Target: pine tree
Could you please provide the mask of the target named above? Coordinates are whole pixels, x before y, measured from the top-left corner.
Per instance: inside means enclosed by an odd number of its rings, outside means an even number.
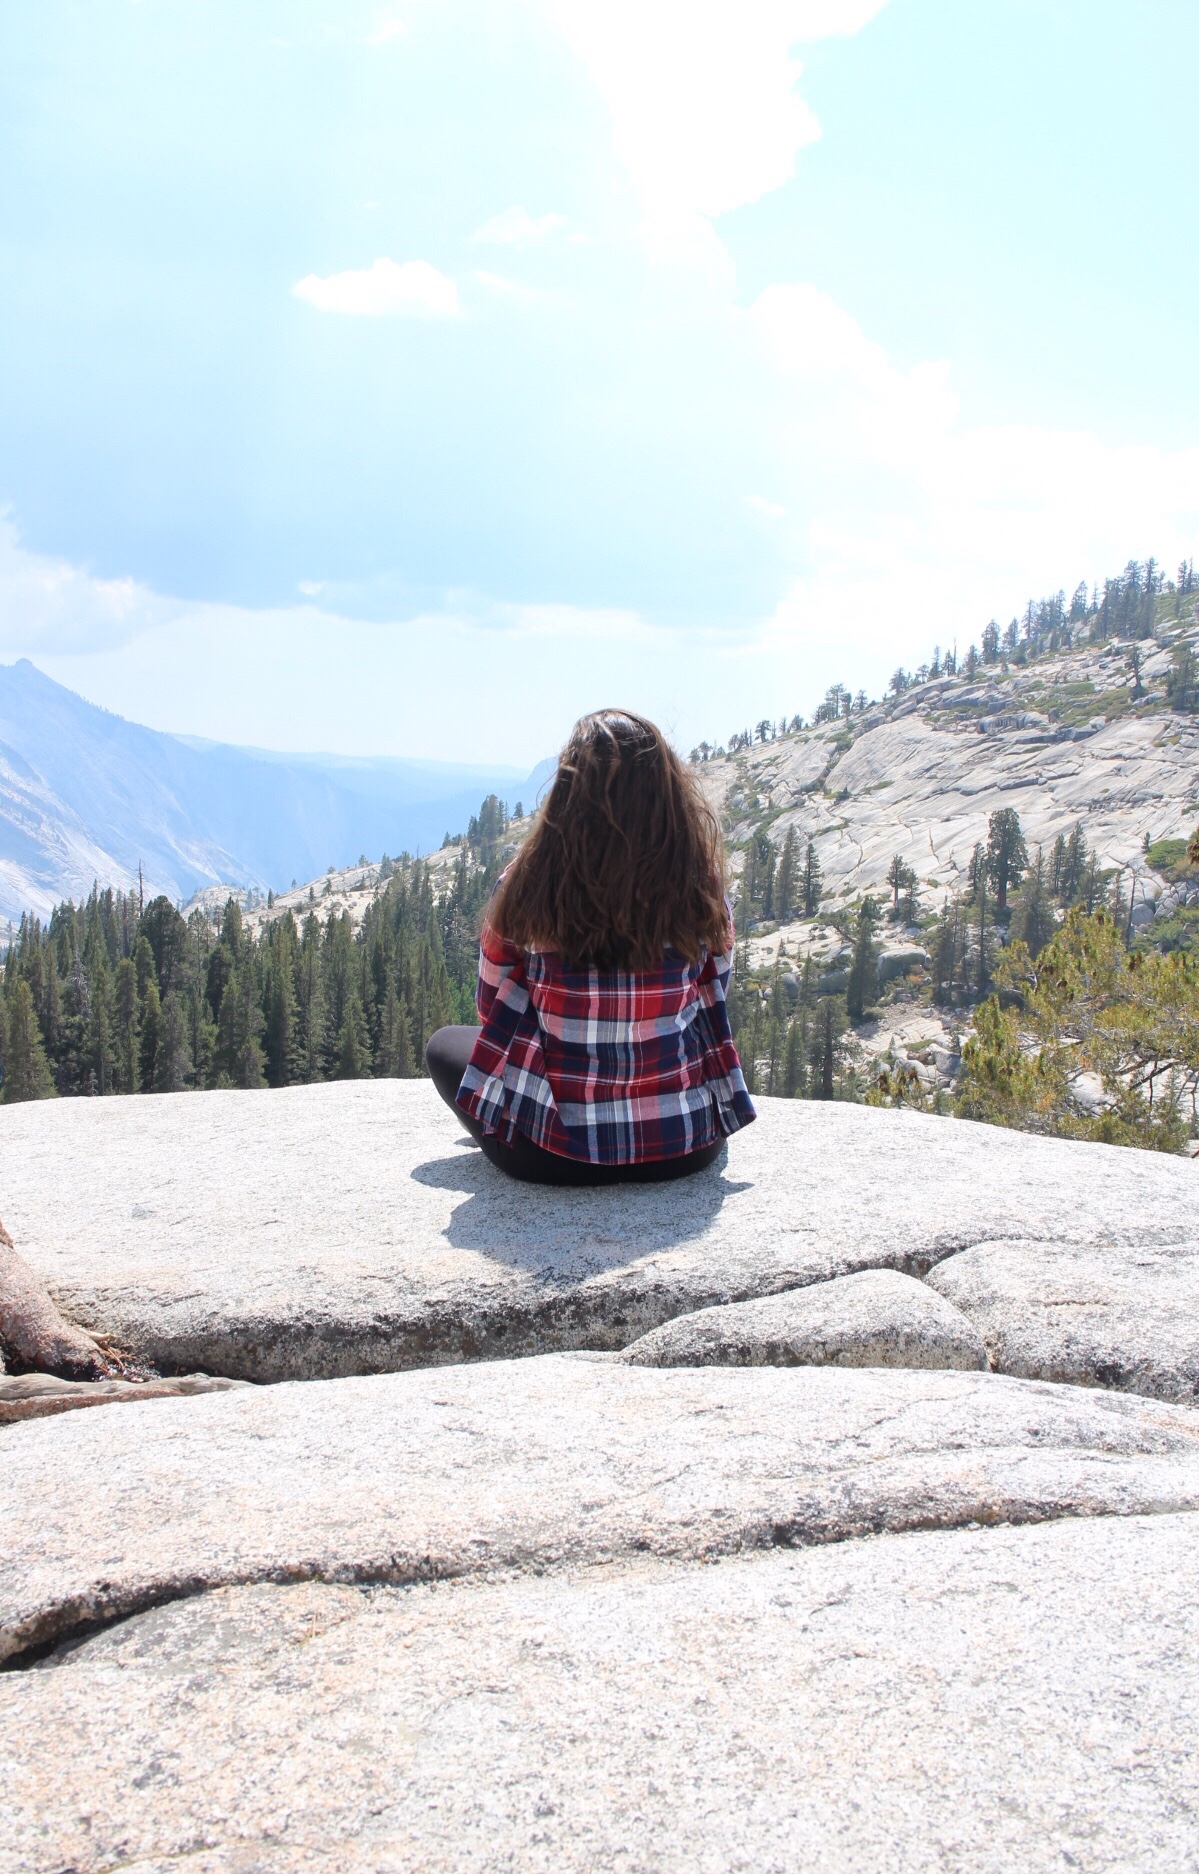
[[[956,1002],[964,986],[964,969],[967,946],[965,909],[958,900],[946,904],[939,920],[933,945],[933,1000],[941,1004]]]
[[[157,983],[164,1002],[171,990],[183,988],[188,966],[188,952],[191,933],[188,925],[166,896],[158,896],[147,906],[140,924],[140,932],[146,937],[151,949]]]
[[[115,1090],[121,1093],[129,1094],[138,1091],[141,1081],[140,1058],[140,1015],[136,968],[132,959],[124,958],[117,965],[115,988]]]
[[[806,1056],[808,1035],[807,1022],[807,1010],[793,1018],[788,1030],[783,1060],[783,1095],[788,1098],[804,1097],[807,1083]]]
[[[874,943],[874,921],[876,908],[872,899],[867,896],[858,915],[855,943],[846,990],[846,1007],[851,1020],[859,1021],[878,998],[877,952]]]
[[[52,1097],[56,1091],[44,1047],[31,991],[27,982],[18,975],[6,996],[3,1078],[0,1094],[5,1104]]]
[[[294,922],[289,911],[270,925],[267,940],[267,969],[265,997],[266,1019],[264,1041],[268,1084],[274,1087],[287,1086],[295,1078],[298,1022],[296,990],[296,936]]]
[[[179,993],[172,989],[166,995],[162,1008],[162,1039],[156,1055],[155,1091],[169,1093],[182,1091],[187,1086],[191,1071],[187,1016]]]
[[[157,986],[152,977],[147,983],[146,992],[141,1014],[141,1029],[139,1059],[139,1085],[142,1092],[155,1092],[158,1083],[159,1053],[162,1042],[162,1008]]]
[[[133,951],[133,961],[136,974],[137,990],[139,1006],[144,1004],[149,984],[156,981],[153,952],[146,935],[139,935]]]
[[[380,1037],[376,1057],[376,1073],[381,1077],[409,1078],[413,1073],[409,1015],[406,1006],[397,995],[394,983],[389,986],[380,1023]]]
[[[985,995],[990,983],[990,967],[991,953],[990,936],[991,928],[987,920],[987,889],[989,873],[989,864],[984,857],[977,867],[974,888],[976,927],[975,933],[976,953],[975,959],[976,991],[980,998]]]
[[[818,1005],[815,1037],[812,1053],[811,1098],[830,1101],[835,1098],[835,1086],[834,1073],[838,1039],[844,1022],[836,998],[826,995]]]
[[[321,964],[321,942],[319,926],[315,915],[311,913],[306,917],[296,959],[295,974],[297,1013],[297,1075],[300,1080],[311,1083],[322,1079],[326,1037],[325,1003]]]
[[[787,831],[774,882],[774,915],[780,923],[787,923],[793,918],[796,903],[798,858],[795,828],[791,826]]]
[[[352,994],[347,1003],[337,1041],[333,1078],[342,1080],[368,1078],[371,1073],[371,1056],[369,1036],[363,1011],[357,994]]]
[[[1015,809],[1005,808],[992,813],[989,822],[987,852],[989,873],[995,887],[995,915],[1001,919],[1006,915],[1008,886],[1018,886],[1029,861],[1019,816]]]
[[[211,950],[208,956],[205,979],[205,997],[214,1020],[219,1023],[225,989],[235,970],[235,958],[231,948],[221,939]]]
[[[115,1090],[114,1081],[117,1069],[116,1051],[114,1046],[112,992],[111,979],[103,952],[98,950],[90,967],[85,963],[88,985],[89,1008],[86,1051],[87,1091],[103,1096]],[[133,990],[135,996],[136,980],[134,975]]]
[[[802,876],[802,893],[803,913],[806,918],[814,918],[817,914],[822,895],[822,878],[820,865],[813,841],[809,839],[807,847]]]
[[[1056,926],[1043,851],[1038,848],[1036,859],[1024,879],[1014,906],[1010,929],[1011,942],[1021,941],[1026,944],[1034,960],[1055,934]]]
[[[252,959],[247,956],[243,964],[234,971],[225,988],[218,1025],[215,1063],[220,1084],[247,1089],[265,1086],[264,1057],[260,1039],[264,1026],[255,986]]]
[[[435,918],[418,946],[414,976],[413,1040],[418,1060],[423,1062],[424,1050],[432,1033],[453,1020],[453,1001],[437,924]]]
[[[229,952],[234,963],[240,962],[244,937],[244,922],[240,907],[234,898],[230,897],[227,901],[223,913],[220,937],[221,942]]]
[[[1083,888],[1088,862],[1088,851],[1082,825],[1079,820],[1067,840],[1058,835],[1053,854],[1054,887],[1058,901],[1067,908],[1076,903]]]

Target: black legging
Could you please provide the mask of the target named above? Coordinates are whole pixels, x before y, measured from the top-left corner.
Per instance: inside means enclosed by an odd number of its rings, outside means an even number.
[[[425,1054],[427,1070],[438,1092],[468,1132],[477,1140],[489,1162],[509,1175],[523,1181],[547,1185],[586,1186],[670,1181],[711,1166],[723,1147],[723,1139],[685,1155],[663,1160],[623,1165],[599,1165],[580,1162],[549,1152],[518,1133],[510,1146],[484,1134],[479,1123],[454,1104],[472,1049],[481,1031],[477,1026],[457,1025],[440,1028],[430,1037]]]

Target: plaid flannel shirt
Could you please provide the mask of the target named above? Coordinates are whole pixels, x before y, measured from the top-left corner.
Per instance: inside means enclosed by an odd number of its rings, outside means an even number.
[[[482,1029],[457,1094],[457,1105],[481,1124],[484,1132],[508,1143],[517,1132],[554,1154],[592,1164],[625,1164],[668,1159],[700,1149],[753,1121],[755,1115],[732,1039],[725,1000],[732,962],[732,929],[728,952],[690,963],[669,954],[657,969],[635,972],[568,968],[555,952],[525,952],[483,925],[476,1001]]]

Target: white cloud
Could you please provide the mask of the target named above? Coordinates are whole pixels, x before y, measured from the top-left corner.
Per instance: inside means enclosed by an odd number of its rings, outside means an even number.
[[[375,317],[403,315],[433,318],[457,316],[460,309],[456,284],[425,260],[415,260],[401,264],[381,256],[368,269],[350,270],[324,277],[310,273],[292,287],[292,294],[321,310],[350,315]]]
[[[512,205],[486,222],[471,235],[471,242],[479,244],[492,244],[521,249],[545,243],[567,228],[566,218],[559,214],[549,212],[535,218],[521,205]]]
[[[549,16],[587,68],[611,114],[615,150],[641,199],[647,243],[659,257],[703,256],[709,244],[702,222],[763,196],[791,178],[796,153],[821,135],[817,119],[795,89],[802,68],[790,50],[797,43],[857,32],[880,11],[886,0],[744,0],[737,8],[719,0],[542,0]]]
[[[788,591],[771,615],[737,629],[662,628],[636,613],[570,605],[502,605],[454,593],[426,616],[372,624],[337,615],[310,581],[297,604],[268,611],[173,600],[128,580],[109,580],[22,547],[11,521],[0,520],[0,654],[33,656],[56,677],[121,713],[161,726],[265,745],[433,755],[445,752],[445,720],[427,699],[454,695],[453,743],[492,759],[537,760],[585,709],[612,700],[647,710],[688,745],[770,712],[809,710],[832,679],[878,693],[896,663],[917,664],[936,642],[966,647],[993,614],[1003,622],[1030,597],[1101,576],[1151,552],[1170,568],[1199,543],[1199,450],[1114,445],[1089,432],[966,422],[946,364],[900,365],[827,295],[804,283],[770,286],[748,311],[728,313],[733,330],[764,366],[775,426],[766,487],[740,499],[765,517],[794,570]],[[230,687],[224,677],[232,657],[246,680]]]
[[[474,277],[491,292],[502,297],[543,304],[552,304],[554,296],[487,270],[477,269]]]
[[[771,286],[743,316],[779,377],[779,421],[795,482],[787,507],[806,516],[796,559],[807,563],[763,635],[787,668],[836,658],[844,678],[878,687],[888,664],[928,654],[934,642],[971,642],[993,612],[1007,617],[1029,597],[1118,570],[1128,558],[1153,553],[1169,565],[1192,552],[1199,532],[1199,450],[1109,444],[1092,432],[964,422],[947,363],[900,366],[827,296],[808,284]]]
[[[18,655],[42,652],[70,654],[127,643],[170,616],[170,603],[130,578],[101,579],[58,557],[31,552],[21,545],[18,530],[9,517],[0,515],[0,653]]]
[[[366,37],[366,44],[373,46],[387,45],[407,36],[410,30],[410,19],[405,16],[416,13],[428,5],[428,0],[402,0],[402,4],[386,4],[375,7],[372,14],[370,29]]]

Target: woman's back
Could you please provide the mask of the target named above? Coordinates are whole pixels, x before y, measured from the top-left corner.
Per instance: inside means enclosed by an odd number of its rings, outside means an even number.
[[[482,935],[477,1001],[481,1025],[454,1099],[458,1109],[485,1145],[525,1146],[577,1165],[612,1168],[695,1163],[755,1116],[730,1034],[725,999],[733,946],[719,829],[697,786],[654,726],[627,712],[604,711],[577,723],[533,832],[498,885]]]

